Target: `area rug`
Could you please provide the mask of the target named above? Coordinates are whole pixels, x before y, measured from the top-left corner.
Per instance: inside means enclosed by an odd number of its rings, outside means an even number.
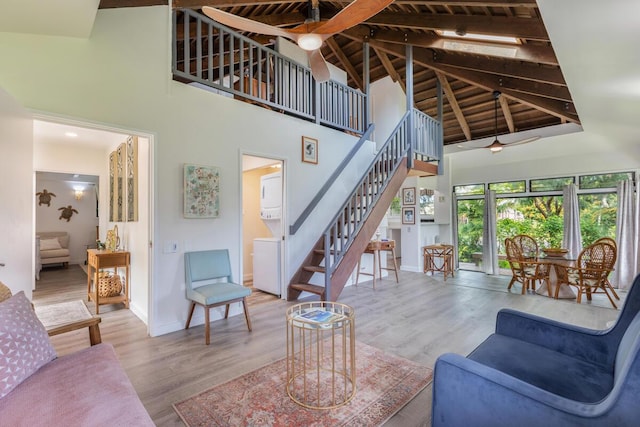
[[[356,341],[356,375],[357,393],[351,402],[339,408],[327,410],[306,409],[292,401],[285,390],[286,376],[286,360],[282,359],[207,390],[173,405],[175,410],[188,427],[204,426],[271,426],[275,427],[288,426],[322,427],[335,426],[379,426],[389,419],[432,381],[433,373],[432,369],[403,358],[387,354],[380,350]]]

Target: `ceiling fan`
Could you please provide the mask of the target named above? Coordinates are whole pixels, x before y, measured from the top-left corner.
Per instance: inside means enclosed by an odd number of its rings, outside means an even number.
[[[320,82],[328,80],[330,76],[329,69],[320,49],[325,40],[333,35],[359,24],[375,15],[391,4],[395,0],[355,0],[327,21],[320,21],[318,10],[318,0],[310,0],[312,14],[305,22],[291,29],[280,28],[242,17],[206,5],[201,10],[209,17],[222,24],[244,31],[265,35],[280,36],[291,40],[297,43],[299,47],[306,51],[314,78]]]
[[[532,142],[539,139],[541,136],[535,136],[509,143],[503,143],[498,140],[498,126],[497,122],[498,112],[498,101],[501,95],[501,92],[496,90],[497,91],[493,91],[494,103],[494,140],[491,144],[481,147],[466,147],[462,145],[458,145],[459,148],[467,149],[482,148],[487,148],[494,154],[501,152],[504,148],[517,145],[520,145]]]

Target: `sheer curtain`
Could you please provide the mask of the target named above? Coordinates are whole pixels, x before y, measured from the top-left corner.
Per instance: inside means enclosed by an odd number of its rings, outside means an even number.
[[[637,205],[634,205],[634,189],[632,180],[618,182],[617,189],[618,203],[616,225],[616,240],[618,248],[616,266],[613,274],[611,280],[612,285],[621,289],[628,289],[633,281],[638,271],[638,241],[636,232],[639,228],[638,220]]]
[[[563,187],[563,242],[562,247],[569,250],[568,257],[571,259],[577,259],[582,249],[582,244],[580,227],[579,208],[577,193],[577,186],[574,184],[570,184]]]
[[[485,194],[484,213],[483,242],[483,266],[485,274],[499,274],[498,261],[497,236],[496,215],[496,194],[494,190],[490,190]]]
[[[454,247],[454,260],[453,265],[456,272],[459,268],[458,249],[458,209],[457,196],[454,191],[452,198],[452,218],[451,222],[452,226],[452,243]]]

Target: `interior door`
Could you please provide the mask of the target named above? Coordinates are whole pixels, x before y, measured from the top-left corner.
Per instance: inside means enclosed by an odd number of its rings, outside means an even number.
[[[23,290],[30,300],[35,281],[34,270],[34,183],[33,160],[33,121],[31,115],[13,98],[0,87],[0,154],[0,194],[2,198],[2,207],[0,211],[0,229],[2,233],[0,240],[0,280],[10,288],[14,294]]]

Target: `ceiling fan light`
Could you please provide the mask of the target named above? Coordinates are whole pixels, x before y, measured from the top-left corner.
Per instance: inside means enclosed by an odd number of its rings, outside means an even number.
[[[493,154],[500,152],[503,148],[503,144],[501,143],[496,139],[492,144],[487,147]]]
[[[503,147],[497,146],[493,147],[490,147],[490,151],[494,154],[498,153],[502,151]]]
[[[318,49],[322,46],[323,40],[321,36],[317,34],[313,33],[302,34],[297,40],[297,43],[300,48],[307,51],[313,51]]]

